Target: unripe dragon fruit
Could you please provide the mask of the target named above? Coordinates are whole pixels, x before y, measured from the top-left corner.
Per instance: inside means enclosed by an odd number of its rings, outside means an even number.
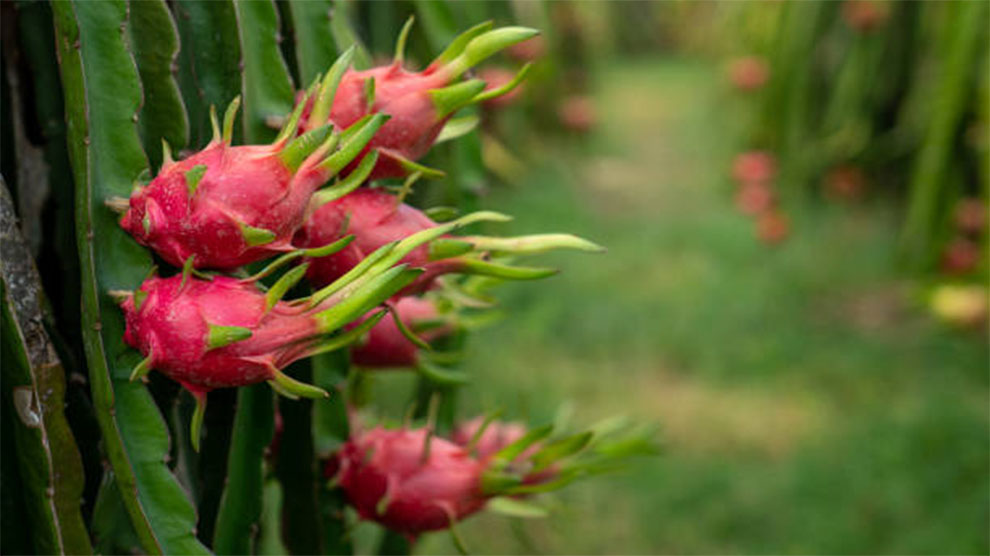
[[[180,267],[192,256],[195,268],[230,269],[291,250],[291,238],[303,221],[312,194],[358,155],[387,118],[382,114],[340,133],[325,125],[296,138],[296,131],[301,112],[297,110],[271,145],[230,146],[234,119],[239,102],[236,98],[226,113],[222,135],[214,115],[214,138],[204,149],[179,162],[173,161],[166,144],[164,162],[157,176],[148,185],[135,188],[120,223],[138,242],[151,248],[169,263]],[[123,200],[112,202],[123,209]]]
[[[351,362],[365,368],[382,368],[415,367],[420,363],[420,346],[416,345],[398,326],[396,319],[400,320],[405,328],[419,337],[423,341],[428,342],[449,334],[452,330],[451,325],[442,323],[424,331],[416,331],[417,324],[428,321],[437,321],[441,318],[433,301],[419,297],[407,296],[399,299],[392,305],[393,318],[380,321],[370,329],[364,340],[353,345],[351,349]]]
[[[481,490],[482,474],[486,466],[463,448],[441,438],[432,437],[428,429],[405,429],[391,430],[378,427],[353,437],[343,446],[334,461],[336,479],[350,503],[363,519],[372,520],[414,539],[421,533],[443,529],[483,508],[488,498]]]
[[[374,179],[403,176],[417,172],[427,175],[443,174],[414,162],[426,154],[453,113],[466,106],[488,100],[509,92],[524,78],[528,65],[509,82],[497,89],[485,91],[485,82],[479,79],[460,80],[461,76],[473,66],[500,50],[536,35],[536,30],[519,27],[507,27],[493,30],[491,21],[473,27],[455,39],[441,55],[421,72],[407,71],[403,66],[403,50],[412,22],[410,18],[400,35],[394,60],[391,64],[360,71],[344,67],[336,67],[328,72],[318,93],[312,98],[300,100],[304,104],[302,132],[313,130],[330,123],[338,127],[348,127],[373,114],[388,114],[391,118],[368,145],[367,149],[377,149],[381,155],[369,178]],[[349,61],[352,52],[344,54]]]
[[[516,254],[536,253],[555,248],[569,248],[588,251],[601,251],[600,247],[583,239],[564,234],[533,235],[514,238],[494,238],[481,236],[459,237],[443,237],[447,232],[420,210],[403,203],[395,196],[382,189],[361,188],[340,198],[319,205],[308,218],[294,240],[295,244],[304,247],[324,245],[339,240],[346,234],[354,234],[355,240],[343,250],[332,255],[312,260],[306,277],[315,285],[322,286],[346,274],[366,255],[385,245],[414,233],[436,232],[437,239],[409,253],[403,261],[411,266],[425,268],[424,274],[400,294],[407,295],[424,292],[432,287],[437,276],[450,273],[485,275],[508,279],[538,279],[555,274],[553,269],[533,268],[509,266],[486,260],[486,254],[494,252]],[[318,193],[313,203],[323,202]]]

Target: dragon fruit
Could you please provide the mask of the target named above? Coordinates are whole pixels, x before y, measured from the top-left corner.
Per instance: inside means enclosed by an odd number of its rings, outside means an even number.
[[[956,205],[954,212],[954,222],[957,228],[961,233],[973,236],[979,236],[987,224],[987,202],[980,198],[974,197],[960,199]]]
[[[457,522],[486,507],[497,497],[514,497],[519,505],[524,504],[517,498],[558,489],[583,476],[615,469],[616,463],[631,456],[657,453],[652,431],[629,430],[619,419],[601,423],[595,430],[550,438],[554,431],[553,424],[527,430],[516,423],[499,423],[490,418],[471,420],[461,425],[452,435],[453,441],[434,437],[431,424],[421,428],[386,429],[380,426],[366,431],[352,431],[351,437],[327,463],[323,473],[342,489],[348,501],[363,519],[375,521],[414,540],[423,532],[449,528],[458,546],[463,547],[454,527]]]
[[[455,444],[471,448],[479,459],[486,459],[492,456],[500,450],[523,437],[527,431],[526,427],[520,423],[514,422],[487,421],[483,416],[478,416],[472,419],[458,424],[451,435],[451,439]],[[528,451],[535,451],[536,444]],[[520,455],[525,458],[525,453]]]
[[[300,132],[310,131],[330,123],[338,127],[348,127],[373,114],[388,114],[391,118],[368,145],[366,149],[377,149],[381,155],[369,178],[374,179],[403,176],[418,172],[428,175],[442,175],[439,171],[424,167],[414,162],[426,154],[453,113],[466,106],[488,100],[509,92],[524,78],[528,65],[511,80],[495,90],[485,91],[485,82],[480,79],[459,80],[461,76],[474,65],[506,47],[535,36],[536,30],[520,27],[507,27],[493,30],[491,21],[473,27],[455,39],[441,55],[422,71],[414,72],[403,68],[404,45],[412,23],[411,18],[400,34],[394,59],[391,64],[360,71],[352,69],[336,68],[329,71],[318,93],[312,98],[303,98],[299,104],[305,105]],[[349,61],[352,52],[345,53]]]
[[[587,251],[602,251],[599,246],[577,237],[565,234],[551,234],[504,238],[478,236],[462,237],[444,237],[448,232],[421,211],[403,203],[395,196],[382,189],[362,188],[326,203],[318,192],[313,203],[318,205],[293,240],[295,244],[304,247],[324,245],[338,240],[346,234],[354,234],[355,240],[344,249],[332,255],[312,260],[306,277],[315,285],[324,285],[344,275],[369,253],[401,238],[417,232],[435,231],[437,240],[411,251],[403,261],[411,266],[425,268],[424,274],[400,294],[407,295],[424,292],[434,286],[436,277],[450,273],[474,274],[509,279],[537,279],[555,274],[553,269],[510,266],[486,260],[484,255],[492,252],[518,254],[535,253],[556,248],[569,248]]]
[[[735,198],[735,202],[737,209],[744,214],[749,215],[757,215],[771,209],[774,205],[776,200],[776,196],[772,188],[765,182],[757,182],[745,182],[737,191]]]
[[[378,427],[353,437],[343,446],[332,464],[333,473],[349,502],[363,519],[372,520],[414,539],[421,533],[446,528],[483,508],[488,498],[482,491],[482,475],[485,465],[463,448],[444,439],[433,437],[429,429],[404,429],[392,430]]]
[[[418,297],[409,296],[398,299],[392,306],[393,318],[380,321],[370,329],[364,341],[353,345],[351,349],[351,362],[365,368],[381,368],[414,367],[420,363],[420,347],[407,337],[406,333],[399,328],[396,319],[400,320],[406,329],[415,330],[417,323],[428,321],[438,321],[440,316],[433,301]],[[449,325],[441,322],[439,326],[420,332],[416,332],[422,341],[429,342],[450,333],[453,328]],[[368,318],[374,317],[369,313]]]
[[[728,66],[728,72],[729,80],[736,89],[743,92],[751,92],[762,88],[768,80],[770,72],[768,64],[764,58],[757,56],[746,56],[733,59]]]
[[[323,390],[297,382],[280,371],[290,363],[317,353],[346,346],[361,337],[385,315],[384,311],[365,317],[362,323],[342,334],[328,338],[333,333],[365,315],[414,280],[421,271],[397,263],[410,251],[432,238],[429,234],[420,234],[380,248],[348,274],[306,298],[288,302],[280,300],[305,275],[306,265],[298,266],[285,273],[265,292],[255,282],[296,258],[328,254],[346,247],[352,237],[311,250],[297,250],[282,256],[253,277],[241,280],[221,275],[204,280],[194,276],[191,263],[184,266],[182,274],[166,278],[151,276],[135,292],[110,292],[119,299],[126,321],[124,340],[145,356],[131,374],[132,381],[153,369],[162,372],[185,387],[197,400],[192,437],[196,443],[208,392],[214,388],[243,386],[266,381],[276,390],[289,397],[327,395]],[[486,218],[485,212],[464,217],[468,222]]]
[[[497,91],[513,82],[517,73],[502,67],[487,67],[482,69],[478,72],[479,78],[486,82],[487,86],[484,90],[488,92]],[[521,97],[523,90],[522,86],[517,86],[510,91],[504,94],[490,98],[482,102],[483,107],[487,109],[498,109],[513,105]]]
[[[737,155],[733,161],[732,166],[732,176],[737,182],[741,184],[758,182],[767,184],[772,181],[776,174],[777,170],[776,159],[773,154],[765,151],[747,151]]]
[[[179,162],[173,161],[166,143],[164,162],[157,176],[146,186],[137,186],[119,223],[139,242],[151,248],[169,263],[180,267],[192,256],[195,268],[230,269],[291,250],[291,237],[302,223],[312,194],[356,157],[388,117],[380,114],[340,133],[324,125],[296,138],[301,108],[294,113],[271,145],[231,146],[234,120],[239,102],[236,98],[227,111],[222,131],[214,114],[214,138],[204,149]],[[110,204],[125,208],[123,199]]]

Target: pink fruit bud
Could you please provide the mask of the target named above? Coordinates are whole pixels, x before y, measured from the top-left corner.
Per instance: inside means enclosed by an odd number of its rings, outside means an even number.
[[[419,360],[419,348],[400,331],[393,318],[385,318],[369,330],[364,343],[354,345],[351,350],[351,360],[354,364],[367,368],[415,367]],[[437,319],[439,315],[433,302],[422,298],[409,296],[401,298],[393,304],[393,310],[407,328],[415,332],[422,339],[428,342],[450,333],[451,329],[449,325],[432,328],[424,331],[416,331],[416,323]]]
[[[736,156],[732,164],[732,177],[741,184],[750,183],[762,183],[767,184],[772,181],[776,174],[777,169],[774,155],[765,151],[747,151]]]
[[[412,430],[408,429],[390,430],[378,427],[353,437],[344,445],[328,469],[335,475],[349,502],[363,519],[375,521],[395,531],[414,537],[423,532],[443,529],[481,509],[487,500],[480,487],[484,465],[463,448],[441,438],[428,438],[429,432],[424,429]]]
[[[733,86],[739,90],[745,92],[755,91],[763,87],[768,80],[770,71],[766,62],[763,58],[756,56],[749,56],[734,59],[730,63],[728,69],[729,78]]]

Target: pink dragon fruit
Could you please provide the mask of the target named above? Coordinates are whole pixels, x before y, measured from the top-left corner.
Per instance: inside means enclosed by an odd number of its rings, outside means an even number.
[[[354,234],[355,240],[344,249],[330,256],[312,260],[306,277],[315,285],[324,285],[344,275],[368,254],[392,242],[416,232],[439,231],[441,227],[420,210],[403,203],[395,196],[381,189],[363,188],[323,204],[319,192],[314,198],[315,209],[294,238],[295,244],[303,247],[324,245],[338,240],[346,234]],[[481,236],[459,237],[441,237],[438,232],[436,241],[410,252],[403,261],[411,266],[425,268],[424,274],[400,295],[420,293],[433,287],[436,277],[449,273],[476,274],[508,279],[537,279],[555,274],[553,269],[514,267],[486,260],[483,255],[494,252],[519,254],[534,253],[556,248],[567,248],[595,252],[602,251],[599,246],[577,237],[565,234],[551,234],[504,238],[493,238]]]
[[[370,329],[364,341],[354,344],[351,349],[351,362],[365,368],[382,368],[415,367],[420,363],[420,348],[401,331],[394,319],[399,319],[407,329],[415,329],[417,323],[427,321],[437,321],[440,316],[433,301],[417,297],[410,296],[400,298],[393,304],[392,309],[394,318],[382,320]],[[448,334],[453,330],[449,324],[442,324],[416,334],[423,340],[428,342]]]
[[[458,424],[451,435],[451,440],[456,444],[466,447],[471,447],[479,459],[487,459],[505,447],[523,437],[527,431],[526,427],[520,423],[495,421],[487,422],[483,416],[478,416],[472,419]],[[526,452],[535,452],[536,444]]]
[[[300,101],[305,107],[301,131],[308,131],[330,123],[338,127],[350,126],[372,114],[388,114],[391,118],[368,145],[367,149],[377,149],[381,155],[370,177],[374,179],[402,176],[420,171],[426,175],[440,175],[438,171],[414,163],[427,153],[452,114],[463,107],[488,100],[509,92],[522,80],[528,67],[519,72],[515,78],[496,90],[484,91],[485,83],[481,79],[458,80],[466,71],[479,62],[506,47],[535,36],[536,30],[519,27],[507,27],[493,30],[491,21],[473,27],[455,39],[445,51],[425,69],[419,72],[408,71],[403,66],[403,50],[412,22],[410,18],[400,35],[394,61],[390,64],[361,71],[336,67],[328,73],[319,92],[315,97]]]
[[[406,429],[392,430],[378,427],[353,437],[343,446],[329,469],[343,490],[349,502],[363,519],[372,520],[414,539],[423,532],[443,529],[483,508],[488,498],[482,491],[482,474],[486,466],[463,448],[443,439],[434,437],[428,429]]]
[[[179,162],[173,161],[166,144],[164,162],[159,173],[146,187],[136,187],[120,223],[138,242],[151,248],[169,263],[180,267],[191,257],[196,268],[230,269],[291,250],[290,239],[303,221],[312,194],[358,155],[388,117],[379,114],[340,134],[325,126],[295,138],[301,108],[295,112],[272,144],[257,146],[230,146],[234,119],[239,102],[236,98],[226,113],[222,135],[214,115],[214,139],[201,151]]]
[[[287,303],[280,298],[304,276],[305,264],[288,271],[265,292],[257,287],[256,280],[299,256],[324,254],[344,247],[350,238],[308,252],[298,251],[284,255],[254,277],[242,280],[224,276],[202,279],[192,276],[191,265],[186,264],[182,274],[167,278],[151,276],[134,292],[111,292],[121,301],[126,323],[124,340],[145,356],[131,375],[132,381],[155,369],[177,381],[197,399],[197,410],[193,423],[193,441],[196,446],[207,393],[214,388],[244,386],[266,381],[277,391],[289,397],[317,397],[327,395],[322,389],[296,382],[280,370],[299,359],[348,345],[362,336],[384,316],[384,311],[365,318],[360,325],[332,338],[328,336],[364,315],[416,278],[420,271],[393,265],[421,240],[415,238],[403,245],[384,250],[361,269],[306,298]]]

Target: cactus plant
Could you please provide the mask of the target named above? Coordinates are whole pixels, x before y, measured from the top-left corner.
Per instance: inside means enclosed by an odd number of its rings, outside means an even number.
[[[555,487],[594,470],[584,464],[569,468],[556,462],[590,449],[589,434],[548,440],[545,427],[495,448],[434,438],[435,409],[425,429],[366,429],[356,411],[370,412],[380,401],[362,397],[356,368],[373,362],[411,363],[453,328],[417,329],[423,300],[407,294],[436,288],[434,300],[449,304],[482,295],[476,281],[439,275],[455,272],[496,279],[545,277],[553,271],[510,265],[513,258],[557,248],[600,251],[593,243],[567,234],[491,238],[466,228],[509,218],[484,209],[447,219],[407,203],[415,179],[443,174],[417,162],[440,137],[460,155],[448,171],[459,180],[483,172],[471,117],[456,121],[457,112],[510,92],[527,75],[527,66],[495,87],[464,75],[478,62],[537,34],[533,29],[478,23],[459,36],[443,22],[450,6],[420,7],[435,60],[418,73],[404,67],[412,20],[400,32],[392,63],[374,68],[352,25],[349,5],[338,1],[69,0],[39,7],[19,4],[9,13],[53,27],[55,50],[32,49],[32,62],[58,68],[59,86],[41,102],[48,114],[64,106],[65,134],[50,133],[52,161],[67,153],[69,166],[53,164],[58,200],[75,199],[74,246],[79,261],[77,290],[81,292],[81,322],[65,336],[81,339],[79,374],[89,384],[88,404],[74,410],[94,417],[99,442],[83,441],[85,427],[64,417],[65,373],[52,345],[70,318],[51,326],[51,341],[38,323],[50,320],[37,274],[15,249],[14,212],[3,189],[3,348],[18,356],[15,366],[4,365],[4,390],[20,420],[4,424],[18,450],[15,467],[4,460],[4,496],[13,469],[20,480],[15,493],[30,502],[22,518],[30,535],[4,542],[11,552],[251,553],[271,548],[298,553],[352,553],[346,504],[373,518],[363,501],[381,498],[354,475],[369,437],[413,439],[416,449],[379,453],[372,466],[400,463],[419,487],[397,492],[381,523],[406,536],[448,527],[498,497],[534,494],[533,469]],[[458,497],[463,485],[439,461],[456,452],[478,497],[437,514],[435,504],[403,505],[428,489]],[[468,373],[433,368],[422,375],[444,392],[432,406],[449,407]],[[328,486],[317,466],[328,459],[349,470]],[[387,177],[409,177],[397,195]],[[94,500],[79,503],[90,484]],[[391,341],[405,359],[387,353]]]

